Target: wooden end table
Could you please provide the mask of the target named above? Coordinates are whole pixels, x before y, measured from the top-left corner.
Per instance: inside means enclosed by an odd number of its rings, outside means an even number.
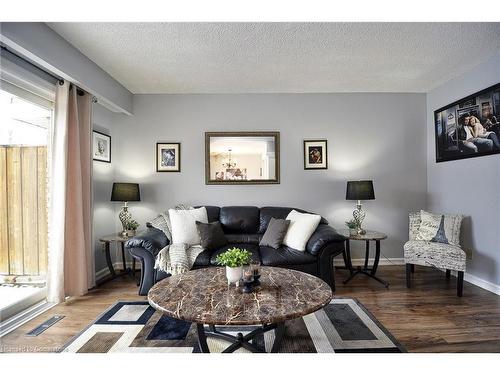
[[[120,276],[133,274],[132,275],[133,278],[135,275],[135,257],[132,257],[132,269],[128,268],[126,264],[125,249],[125,244],[131,237],[123,237],[118,234],[111,234],[99,238],[99,240],[104,246],[106,261],[109,270],[111,274],[111,276],[100,282],[99,285],[105,282],[110,281]],[[121,248],[122,259],[123,265],[123,271],[119,273],[116,273],[111,259],[110,250],[110,244],[113,243],[120,244]]]
[[[228,286],[224,267],[211,267],[204,269],[192,270],[182,274],[169,277],[155,284],[148,293],[148,300],[151,306],[168,316],[197,324],[198,339],[201,351],[205,353],[210,352],[206,337],[212,337],[231,343],[223,352],[228,353],[244,348],[251,352],[263,352],[251,340],[258,335],[275,329],[275,340],[270,352],[278,352],[285,330],[285,322],[317,311],[329,303],[333,297],[330,286],[317,277],[302,272],[276,267],[261,267],[260,285],[251,293],[242,293],[242,287]],[[239,333],[235,336],[222,332],[215,326],[259,326],[247,334]]]
[[[380,258],[380,241],[386,239],[387,235],[384,233],[376,231],[367,230],[365,234],[360,234],[352,235],[347,231],[340,231],[340,233],[346,237],[346,251],[351,275],[342,283],[346,284],[356,276],[356,275],[361,274],[368,276],[381,283],[387,288],[388,288],[390,284],[375,275],[377,270]],[[364,267],[358,266],[356,270],[352,266],[352,262],[350,250],[350,241],[352,240],[365,241],[366,245]],[[369,268],[368,264],[370,249],[370,241],[374,241],[376,246],[374,262],[371,268]]]

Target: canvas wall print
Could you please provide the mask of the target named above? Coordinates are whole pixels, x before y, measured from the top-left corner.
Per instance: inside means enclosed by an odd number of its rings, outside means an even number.
[[[327,152],[327,140],[305,140],[304,143],[304,169],[308,170],[319,169],[328,169]]]
[[[156,157],[157,159],[157,172],[180,172],[180,143],[157,143]]]
[[[97,131],[93,131],[93,160],[110,163],[111,161],[111,137],[103,133]]]
[[[466,158],[496,154],[500,153],[500,83],[439,109],[434,112],[436,149],[436,162],[441,162]]]

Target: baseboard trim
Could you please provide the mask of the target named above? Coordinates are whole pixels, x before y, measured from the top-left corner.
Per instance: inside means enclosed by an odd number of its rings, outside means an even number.
[[[111,273],[107,267],[95,272],[96,283],[98,284],[100,280],[101,281],[108,277]],[[113,264],[113,268],[117,271],[121,271],[123,267],[123,263],[118,261],[114,263]],[[136,272],[140,272],[140,266],[141,266],[140,262],[136,261],[135,268]],[[127,261],[126,264],[127,268],[131,268],[132,266],[132,261]]]
[[[398,265],[404,265],[404,258],[381,258],[379,261],[379,266]],[[356,259],[351,259],[351,262],[353,266],[360,266],[364,265],[365,259],[363,258],[354,258]],[[344,263],[343,259],[338,258],[334,260],[334,265],[344,265]],[[367,264],[372,265],[374,261],[374,258],[369,258],[369,263]]]
[[[497,295],[500,295],[500,285],[495,284],[483,279],[469,273],[465,272],[464,276],[464,280],[474,285],[491,292]],[[457,271],[452,271],[451,273],[452,275],[457,276]],[[447,271],[443,269],[439,269],[443,272]]]
[[[471,274],[465,273],[464,276],[464,280],[491,292],[497,295],[500,295],[500,285],[495,284]]]

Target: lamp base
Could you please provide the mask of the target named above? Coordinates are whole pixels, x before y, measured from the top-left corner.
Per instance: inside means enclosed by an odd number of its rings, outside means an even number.
[[[122,211],[120,211],[119,216],[122,226],[122,232],[119,234],[123,237],[127,237],[127,224],[131,219],[131,215],[129,211],[128,213],[128,209],[127,202],[124,202],[124,206],[122,207]]]
[[[362,210],[362,206],[360,201],[357,202],[356,208],[353,212],[353,216],[354,220],[357,224],[357,234],[360,235],[366,234],[366,232],[362,227],[362,223],[366,215],[366,212]]]

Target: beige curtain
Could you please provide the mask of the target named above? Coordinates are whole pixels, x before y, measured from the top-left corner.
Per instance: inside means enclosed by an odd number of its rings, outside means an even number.
[[[56,98],[54,112],[54,120],[53,125],[50,130],[50,135],[48,145],[48,155],[49,163],[48,174],[49,178],[48,219],[48,259],[47,282],[47,299],[49,302],[58,303],[64,300],[65,295],[64,290],[64,257],[66,196],[66,169],[68,116],[69,89],[70,85],[68,81],[61,85],[56,85]]]
[[[69,92],[68,115],[68,139],[66,193],[65,238],[64,271],[64,288],[67,296],[80,296],[87,293],[88,289],[94,286],[94,262],[91,244],[91,203],[91,147],[92,125],[91,117],[92,111],[91,95],[82,91],[83,95],[79,95],[73,86]]]
[[[48,302],[62,302],[66,296],[80,296],[86,294],[89,288],[95,286],[94,260],[91,245],[92,240],[91,225],[92,214],[91,189],[91,163],[92,109],[91,96],[85,92],[79,96],[75,87],[65,87],[66,83],[57,91],[54,132],[56,135],[55,139],[61,139],[59,148],[53,150],[53,160],[59,160],[59,165],[56,165],[55,178],[51,182],[54,194],[51,194],[58,211],[50,213],[54,207],[49,210],[49,220],[52,225],[49,230],[58,241],[49,250]],[[61,244],[61,234],[64,239]]]

